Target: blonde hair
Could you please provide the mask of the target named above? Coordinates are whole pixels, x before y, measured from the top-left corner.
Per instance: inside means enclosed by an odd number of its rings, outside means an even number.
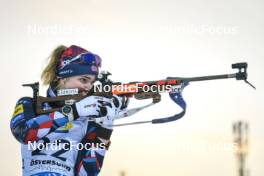
[[[58,85],[58,80],[56,74],[57,67],[59,64],[60,58],[62,54],[66,49],[67,47],[63,45],[61,45],[56,48],[55,48],[49,57],[49,61],[47,65],[43,71],[41,75],[41,78],[43,85],[48,85],[52,83],[56,83],[54,84]]]

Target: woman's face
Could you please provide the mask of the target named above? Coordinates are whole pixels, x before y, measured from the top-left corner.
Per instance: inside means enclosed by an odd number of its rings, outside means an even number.
[[[64,78],[60,80],[60,85],[61,83],[62,87],[66,89],[77,88],[79,89],[79,93],[82,93],[83,95],[87,95],[87,93],[91,90],[96,78],[94,75],[81,75],[79,76],[73,76],[68,78]]]

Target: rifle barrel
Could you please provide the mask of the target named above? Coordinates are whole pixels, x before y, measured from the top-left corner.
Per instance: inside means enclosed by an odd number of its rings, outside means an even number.
[[[180,77],[167,77],[167,79],[172,80],[180,80],[189,82],[200,81],[205,81],[210,80],[221,79],[236,78],[236,74],[235,73],[233,74],[214,75],[209,76],[193,77],[186,78]]]

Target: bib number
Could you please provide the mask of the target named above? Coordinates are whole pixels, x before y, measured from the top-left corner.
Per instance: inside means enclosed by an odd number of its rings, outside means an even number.
[[[53,144],[52,145],[59,144],[56,146],[52,146],[55,148],[56,147],[60,148],[59,147],[58,145],[61,145],[64,146],[59,149],[61,150],[57,150],[53,153],[49,155],[55,158],[59,159],[63,161],[66,161],[66,158],[61,156],[63,154],[70,150],[70,142],[68,140],[62,139],[58,139],[60,140],[55,141],[55,143]],[[46,148],[50,145],[51,145],[51,144],[49,138],[45,137],[41,139],[43,140],[43,142],[41,146],[43,147],[39,147],[33,151],[32,152],[32,156],[41,155],[48,155],[44,152]]]

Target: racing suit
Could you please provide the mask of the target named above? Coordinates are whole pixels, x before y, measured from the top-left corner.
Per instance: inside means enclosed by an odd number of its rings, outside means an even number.
[[[94,176],[98,175],[102,167],[105,154],[110,142],[106,144],[101,141],[101,139],[109,140],[112,132],[112,130],[103,127],[95,122],[89,121],[84,117],[80,117],[72,121],[69,121],[68,117],[58,111],[40,115],[36,115],[33,109],[33,99],[28,97],[23,97],[17,102],[13,116],[10,123],[10,126],[12,133],[21,144],[21,150],[23,166],[23,176]],[[50,87],[48,90],[47,97],[52,97],[56,96],[56,91]],[[48,109],[52,107],[50,104],[44,104],[44,108]]]

